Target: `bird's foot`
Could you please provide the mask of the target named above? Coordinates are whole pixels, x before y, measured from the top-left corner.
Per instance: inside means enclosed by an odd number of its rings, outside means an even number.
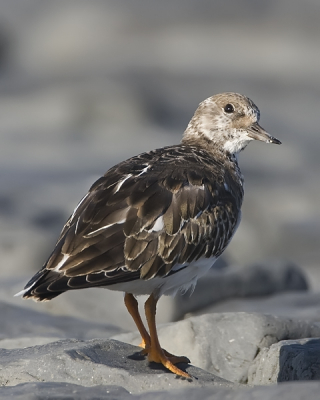
[[[161,349],[164,353],[165,356],[170,359],[170,360],[173,364],[182,363],[190,363],[190,359],[184,356],[176,356],[169,352],[164,349]],[[143,339],[142,341],[139,345],[139,347],[142,347],[143,349],[141,352],[142,355],[148,355],[150,350],[150,344],[147,345],[145,341]]]
[[[168,357],[173,364],[180,363],[190,363],[190,359],[185,356],[176,356],[170,353],[164,349],[162,349],[166,357]]]
[[[175,374],[189,379],[192,377],[187,373],[178,368],[175,364],[180,363],[190,363],[190,361],[187,357],[181,356],[177,356],[173,355],[162,348],[158,349],[151,346],[147,346],[142,350],[142,354],[148,355],[148,361],[162,364],[166,368]]]

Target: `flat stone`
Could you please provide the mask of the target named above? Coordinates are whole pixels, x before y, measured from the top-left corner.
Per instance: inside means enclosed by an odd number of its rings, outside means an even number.
[[[191,365],[180,364],[181,369],[186,370],[193,378],[189,380],[178,377],[167,370],[161,365],[153,363],[149,364],[146,358],[140,355],[141,349],[115,340],[96,340],[82,341],[69,339],[23,349],[16,349],[10,350],[0,349],[0,386],[13,386],[21,383],[32,382],[64,382],[86,386],[103,385],[113,385],[120,386],[133,393],[139,393],[152,390],[163,390],[186,387],[195,387],[214,386],[233,387],[233,384]]]
[[[248,383],[254,385],[263,385],[280,382],[300,380],[320,380],[320,338],[315,339],[284,340],[270,346],[270,348],[263,348],[254,361],[249,369],[248,378]]]

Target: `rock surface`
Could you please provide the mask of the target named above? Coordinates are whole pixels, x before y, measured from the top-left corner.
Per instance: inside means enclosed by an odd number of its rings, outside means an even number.
[[[296,339],[310,337],[320,337],[320,323],[311,323],[268,315],[240,313],[226,313],[224,314],[209,314],[191,318],[172,324],[160,326],[158,330],[161,345],[170,352],[187,356],[193,364],[203,369],[233,382],[248,383],[248,371],[258,353],[264,348],[268,348],[273,344],[285,339]],[[138,344],[140,339],[138,332],[118,335],[113,338],[133,344]]]
[[[270,348],[263,348],[249,368],[248,383],[254,385],[263,385],[280,382],[300,380],[320,380],[320,338],[316,339],[284,340],[270,346]]]
[[[37,399],[46,400],[63,400],[67,399],[78,400],[138,400],[165,400],[169,399],[176,400],[251,400],[268,400],[272,399],[277,400],[319,400],[320,382],[304,383],[296,383],[284,384],[266,387],[259,387],[237,390],[216,387],[204,388],[189,388],[168,390],[147,392],[139,395],[133,395],[123,388],[118,386],[102,385],[89,387],[73,384],[57,382],[42,382],[40,383],[32,383],[20,384],[13,387],[0,388],[0,399],[33,400]]]
[[[1,368],[0,381],[0,386],[14,386],[21,383],[30,382],[55,382],[80,383],[84,386],[103,385],[115,385],[123,387],[131,393],[140,393],[145,391],[170,389],[185,387],[221,386],[228,387],[234,386],[225,380],[190,365],[181,364],[181,368],[186,370],[193,378],[192,380],[180,379],[157,364],[150,365],[146,359],[140,355],[141,349],[133,346],[112,340],[98,340],[82,341],[70,339],[22,349],[16,349],[10,350],[0,349],[0,364]]]
[[[0,310],[4,318],[0,355],[0,384],[4,386],[14,386],[27,382],[56,382],[62,393],[66,393],[71,390],[69,386],[63,386],[61,382],[85,386],[102,385],[115,385],[134,393],[145,393],[156,390],[165,390],[184,387],[188,396],[192,396],[190,387],[207,388],[200,396],[209,396],[212,386],[216,384],[231,388],[241,395],[242,391],[236,383],[265,384],[288,380],[318,379],[319,371],[319,339],[297,340],[303,338],[320,338],[320,323],[259,314],[236,313],[210,314],[190,318],[174,323],[159,326],[160,341],[163,347],[176,354],[189,356],[193,364],[203,369],[185,365],[188,372],[197,378],[190,382],[176,377],[158,365],[150,364],[137,352],[141,349],[122,342],[139,343],[140,337],[136,332],[119,334],[114,337],[123,342],[104,339],[121,329],[112,326],[100,324],[75,318],[61,317],[17,307],[11,304],[1,303]],[[57,342],[57,338],[81,338],[88,339],[96,336],[104,338],[83,341],[76,339],[65,339]],[[218,395],[232,398],[233,392],[223,392]],[[124,398],[128,394],[120,389],[119,396]],[[157,396],[167,396],[166,391]]]

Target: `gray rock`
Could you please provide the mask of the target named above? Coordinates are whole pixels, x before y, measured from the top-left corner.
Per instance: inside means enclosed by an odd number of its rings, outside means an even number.
[[[284,340],[270,346],[270,348],[263,348],[254,361],[249,369],[248,378],[248,383],[254,385],[263,385],[280,382],[299,380],[320,380],[320,339],[301,339],[299,340]]]
[[[206,276],[199,280],[197,285],[192,295],[186,293],[185,295],[176,297],[174,305],[175,308],[174,315],[175,320],[179,320],[187,313],[193,313],[201,310],[208,306],[226,299],[233,298],[240,298],[257,296],[264,296],[280,292],[294,290],[304,291],[308,289],[307,279],[302,269],[290,262],[276,260],[274,261],[267,261],[243,267],[236,266],[232,266],[219,271],[212,269]]]
[[[313,382],[315,383],[296,383],[277,385],[266,387],[258,387],[236,391],[220,388],[188,389],[183,389],[170,392],[152,393],[147,393],[137,397],[137,400],[161,400],[169,398],[173,400],[200,400],[258,400],[271,400],[269,399],[278,400],[318,400],[319,398],[320,383]]]
[[[193,364],[203,369],[233,382],[248,383],[248,371],[259,352],[264,348],[285,339],[295,339],[320,336],[320,324],[267,315],[240,313],[226,313],[224,314],[209,314],[197,317],[193,317],[169,325],[160,325],[158,330],[161,345],[170,352],[187,356]],[[141,339],[138,332],[118,335],[113,338],[137,345]]]
[[[180,364],[181,368],[186,370],[194,377],[191,381],[177,377],[158,364],[149,364],[145,358],[140,355],[141,349],[127,344],[112,340],[98,340],[82,341],[69,339],[47,344],[42,346],[36,346],[23,349],[6,350],[0,348],[0,386],[13,386],[21,383],[42,381],[47,382],[64,382],[77,384],[81,383],[83,386],[104,385],[114,385],[121,386],[133,393],[139,393],[152,390],[160,390],[187,387],[222,386],[232,388],[233,384],[191,365]]]
[[[4,399],[13,398],[17,400],[60,400],[58,399],[64,400],[68,399],[73,400],[93,400],[97,399],[102,400],[106,399],[119,400],[132,399],[133,397],[129,392],[122,387],[111,385],[102,385],[91,387],[87,387],[75,384],[60,382],[37,382],[33,383],[19,384],[12,387],[4,387],[0,388],[0,399]]]
[[[89,400],[97,399],[102,400],[165,400],[169,399],[174,400],[249,400],[268,400],[272,399],[291,400],[319,400],[320,382],[295,383],[249,388],[243,388],[237,391],[230,389],[216,387],[196,388],[170,389],[159,391],[146,392],[142,394],[132,395],[122,387],[112,385],[85,387],[80,385],[58,382],[38,382],[36,383],[30,383],[20,384],[13,387],[4,387],[0,388],[0,399],[4,399],[13,398],[17,400],[51,400],[55,399]]]

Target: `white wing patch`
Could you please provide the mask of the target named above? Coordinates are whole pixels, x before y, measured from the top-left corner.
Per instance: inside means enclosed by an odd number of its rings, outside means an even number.
[[[114,189],[114,193],[117,193],[120,189],[124,182],[131,177],[132,177],[132,174],[128,174],[125,178],[118,182]]]
[[[85,235],[84,234],[84,238],[85,236],[86,238],[97,234],[105,230],[107,230],[107,229],[115,224],[123,224],[126,220],[125,218],[115,223],[106,225],[100,228]]]
[[[118,209],[117,214],[117,218],[118,216],[119,220],[109,224],[102,226],[95,230],[90,232],[83,236],[86,238],[94,236],[116,224],[120,225],[121,224],[125,223],[128,211],[130,207],[128,207],[124,209],[119,211]]]
[[[137,176],[141,176],[143,174],[147,172],[147,171],[150,167],[150,165],[146,166]]]
[[[153,227],[147,232],[156,232],[161,231],[164,227],[164,223],[163,216],[159,216],[161,217],[158,217]]]
[[[53,270],[53,271],[58,272],[59,272],[60,269],[64,264],[69,257],[69,255],[68,254],[64,254],[62,259],[56,266]]]

